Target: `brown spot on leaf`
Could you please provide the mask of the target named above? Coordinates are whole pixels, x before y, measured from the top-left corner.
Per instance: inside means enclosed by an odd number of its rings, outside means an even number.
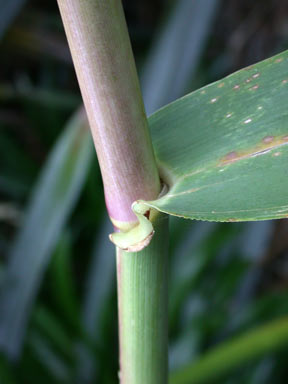
[[[281,137],[267,136],[262,139],[260,143],[249,149],[240,151],[232,151],[227,154],[219,161],[218,166],[223,168],[223,165],[227,165],[243,159],[249,159],[247,158],[257,157],[268,153],[274,149],[277,149],[287,144],[288,140],[288,135],[286,135]],[[279,156],[281,152],[277,151],[273,156]]]
[[[229,161],[234,160],[238,158],[238,155],[236,151],[233,151],[229,153],[226,155],[225,154],[224,160]]]
[[[264,137],[262,141],[265,143],[270,143],[274,140],[274,136],[267,136],[265,137]]]

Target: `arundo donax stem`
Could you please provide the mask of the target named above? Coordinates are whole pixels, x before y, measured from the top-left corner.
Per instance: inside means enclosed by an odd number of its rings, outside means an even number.
[[[135,226],[136,218],[131,208],[131,204],[138,199],[149,200],[155,199],[160,191],[160,182],[153,151],[133,56],[122,7],[121,0],[58,0],[59,6],[89,121],[101,170],[104,186],[106,203],[109,214],[115,226],[124,231]],[[167,384],[167,245],[168,237],[167,216],[154,212],[151,218],[155,230],[155,234],[149,246],[140,252],[133,253],[117,250],[117,270],[118,280],[121,380],[121,384]]]

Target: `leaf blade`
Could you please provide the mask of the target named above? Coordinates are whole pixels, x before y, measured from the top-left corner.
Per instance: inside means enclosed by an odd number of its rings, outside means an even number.
[[[7,267],[5,271],[5,280],[1,286],[0,299],[0,348],[9,358],[17,358],[20,352],[31,308],[36,295],[46,266],[59,238],[61,232],[80,194],[91,159],[92,151],[91,137],[87,125],[87,120],[83,112],[77,114],[72,119],[56,144],[41,174],[28,207],[23,225],[11,249]]]
[[[288,74],[286,69],[288,61],[288,51],[235,73],[221,80],[192,93],[161,109],[149,118],[153,143],[159,167],[163,178],[169,185],[170,189],[166,195],[155,201],[145,203],[161,211],[174,215],[195,219],[211,221],[243,221],[273,219],[288,216],[288,200],[285,195],[288,185],[287,171],[285,166],[288,156],[288,116],[285,99],[288,93]]]
[[[263,356],[282,347],[287,346],[288,336],[288,325],[287,318],[284,317],[247,332],[240,336],[219,345],[209,351],[195,363],[189,364],[181,369],[171,373],[170,377],[169,384],[189,384],[192,382],[196,384],[204,383],[221,376],[249,361]]]

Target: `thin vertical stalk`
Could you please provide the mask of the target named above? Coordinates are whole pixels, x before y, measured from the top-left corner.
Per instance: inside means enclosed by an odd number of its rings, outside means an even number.
[[[120,0],[58,0],[59,6],[93,136],[103,179],[107,209],[114,226],[124,232],[134,227],[137,221],[130,204],[139,199],[149,200],[157,198],[160,191],[160,181],[154,155],[134,61],[121,2]],[[148,247],[137,253],[130,253],[117,249],[117,260],[119,321],[121,380],[121,384],[167,384],[167,250],[168,234],[167,217],[163,214],[153,212],[150,216],[154,226],[155,235]]]
[[[129,223],[134,226],[136,219],[130,205],[136,200],[142,198],[148,200],[154,199],[160,191],[160,183],[152,146],[136,69],[122,7],[121,0],[58,0],[60,10],[89,121],[98,157],[104,184],[106,204],[110,216],[115,226],[121,229],[126,229]]]
[[[168,367],[167,312],[167,265],[168,239],[167,235],[168,229],[168,216],[159,213],[154,223],[155,235],[148,247],[140,252],[131,254],[117,249],[117,267],[120,339],[120,373],[121,383],[130,384],[166,384],[168,380]]]

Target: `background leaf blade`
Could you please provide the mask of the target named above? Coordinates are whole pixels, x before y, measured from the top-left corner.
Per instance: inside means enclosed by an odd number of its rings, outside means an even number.
[[[92,155],[92,147],[90,133],[88,129],[86,117],[82,110],[70,122],[51,154],[36,187],[26,214],[25,220],[16,240],[12,246],[7,267],[5,271],[5,280],[2,286],[0,298],[0,347],[8,356],[15,358],[19,354],[32,304],[38,290],[42,275],[63,228],[82,188]]]
[[[243,335],[221,344],[210,351],[197,361],[171,374],[169,384],[187,384],[192,382],[198,384],[208,382],[213,378],[213,380],[222,375],[250,360],[262,356],[267,353],[287,345],[288,333],[288,327],[287,318],[283,318],[257,328],[256,330],[248,331]]]

